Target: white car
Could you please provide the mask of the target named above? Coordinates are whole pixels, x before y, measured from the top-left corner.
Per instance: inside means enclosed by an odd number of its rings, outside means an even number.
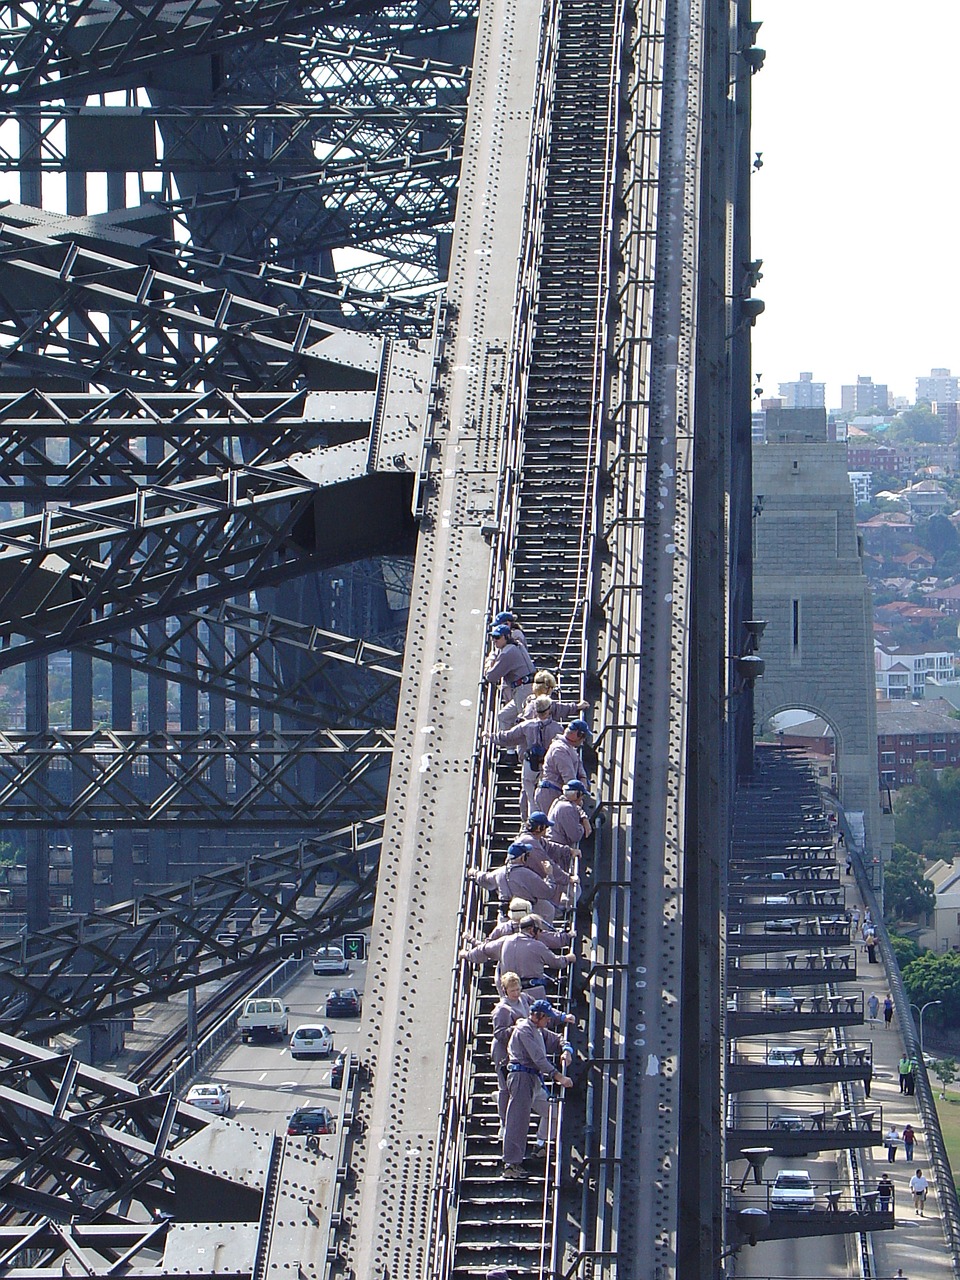
[[[325,1057],[330,1056],[333,1050],[333,1034],[329,1027],[323,1024],[304,1024],[295,1030],[290,1042],[291,1057],[296,1060],[306,1056]]]
[[[814,1209],[816,1194],[808,1172],[804,1170],[780,1170],[770,1191],[770,1209],[810,1212]]]
[[[231,1098],[229,1086],[216,1083],[193,1085],[188,1091],[185,1098],[185,1102],[200,1109],[221,1116],[228,1116],[231,1109]]]
[[[332,946],[322,946],[314,954],[312,961],[313,975],[336,974],[346,974],[350,972],[349,963],[340,947]]]
[[[780,1012],[792,1012],[796,1006],[792,989],[788,987],[765,988],[763,995],[764,1008],[771,1011]]]
[[[803,1066],[803,1046],[797,1046],[772,1046],[767,1049],[766,1061],[769,1066]]]

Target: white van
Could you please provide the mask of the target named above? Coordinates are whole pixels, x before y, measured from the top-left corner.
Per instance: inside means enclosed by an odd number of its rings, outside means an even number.
[[[288,1008],[277,998],[255,997],[247,1000],[237,1021],[243,1043],[248,1043],[254,1039],[284,1039],[288,1032]]]

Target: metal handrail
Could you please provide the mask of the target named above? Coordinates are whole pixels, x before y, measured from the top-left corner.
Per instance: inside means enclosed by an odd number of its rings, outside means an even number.
[[[876,929],[889,987],[894,1004],[902,1037],[908,1052],[915,1061],[916,1098],[925,1129],[929,1162],[933,1165],[944,1232],[951,1251],[953,1272],[956,1280],[960,1280],[960,1203],[952,1169],[946,1150],[933,1093],[915,1032],[910,1003],[884,921],[880,903],[872,885],[860,849],[853,849],[853,867],[864,902],[870,909]]]

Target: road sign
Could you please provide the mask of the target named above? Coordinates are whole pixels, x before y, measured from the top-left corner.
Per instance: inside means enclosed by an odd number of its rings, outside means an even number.
[[[348,960],[363,961],[366,957],[366,940],[364,934],[343,934],[342,947],[345,956]]]

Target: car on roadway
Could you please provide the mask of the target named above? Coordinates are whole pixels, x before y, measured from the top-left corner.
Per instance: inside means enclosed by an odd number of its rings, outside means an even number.
[[[314,975],[345,974],[350,972],[349,963],[340,947],[328,945],[318,948],[312,959],[312,968]]]
[[[784,919],[774,919],[765,921],[763,925],[763,931],[770,933],[798,933],[801,919]]]
[[[292,1059],[298,1060],[303,1057],[329,1057],[333,1050],[333,1033],[325,1024],[309,1023],[296,1028],[291,1039],[289,1047]]]
[[[331,1070],[331,1079],[330,1083],[332,1088],[338,1089],[342,1086],[344,1073],[349,1066],[352,1071],[351,1054],[349,1050],[343,1050],[338,1053]]]
[[[799,1169],[783,1169],[777,1175],[770,1192],[770,1206],[772,1210],[786,1210],[808,1212],[815,1208],[816,1193],[808,1171]]]
[[[188,1091],[184,1100],[188,1104],[220,1116],[228,1116],[231,1109],[231,1098],[229,1086],[217,1083],[206,1083],[192,1086]]]
[[[793,1067],[802,1065],[803,1051],[803,1046],[781,1045],[783,1046],[771,1046],[767,1049],[766,1060],[768,1065],[775,1066],[788,1066]]]
[[[763,1005],[766,1010],[777,1012],[793,1012],[795,1005],[793,990],[789,987],[772,987],[764,989],[763,996]]]
[[[325,1008],[325,1017],[360,1016],[362,1004],[360,992],[354,988],[339,988],[330,991],[326,997]]]
[[[333,1134],[336,1128],[336,1120],[329,1108],[316,1104],[311,1104],[297,1109],[289,1118],[287,1126],[287,1136],[293,1136]]]
[[[771,1131],[776,1131],[794,1133],[804,1131],[804,1121],[802,1117],[798,1115],[784,1113],[774,1117],[770,1124]]]

